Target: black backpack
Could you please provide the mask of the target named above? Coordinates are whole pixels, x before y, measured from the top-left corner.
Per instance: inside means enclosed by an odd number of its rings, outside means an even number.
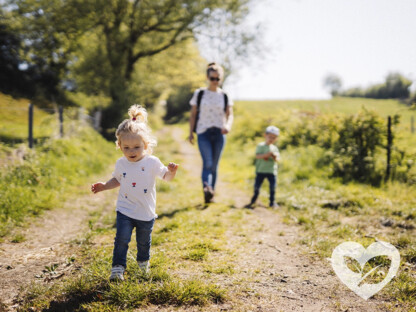
[[[193,132],[196,132],[196,128],[199,117],[200,106],[203,94],[204,94],[204,90],[200,90],[197,97],[197,112],[196,116],[195,121]],[[224,94],[224,111],[225,113],[228,105],[228,97],[226,93],[222,93]]]

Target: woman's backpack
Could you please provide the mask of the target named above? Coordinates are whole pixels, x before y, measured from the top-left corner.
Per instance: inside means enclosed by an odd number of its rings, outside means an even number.
[[[204,90],[200,90],[197,97],[197,111],[194,126],[193,132],[196,132],[196,128],[199,117],[200,106],[203,94],[204,94]],[[224,111],[225,113],[228,105],[228,97],[226,93],[222,93],[224,94]]]

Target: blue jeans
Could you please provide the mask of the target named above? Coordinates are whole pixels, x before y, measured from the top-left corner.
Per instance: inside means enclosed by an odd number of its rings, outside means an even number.
[[[208,129],[204,132],[198,135],[198,145],[203,162],[202,177],[202,181],[203,187],[206,185],[211,186],[214,190],[217,176],[217,170],[220,157],[226,140],[226,135],[222,134],[220,128],[213,127]]]
[[[116,238],[115,236],[112,266],[121,265],[126,268],[128,245],[131,239],[133,228],[136,227],[137,256],[137,261],[146,261],[150,259],[151,234],[155,220],[145,221],[137,220],[129,217],[117,211],[116,228]]]
[[[254,194],[251,200],[251,204],[255,203],[259,194],[261,186],[265,178],[267,178],[269,182],[270,193],[269,202],[269,203],[271,207],[274,203],[275,192],[276,182],[276,177],[274,174],[270,173],[256,173],[255,183],[254,188]]]

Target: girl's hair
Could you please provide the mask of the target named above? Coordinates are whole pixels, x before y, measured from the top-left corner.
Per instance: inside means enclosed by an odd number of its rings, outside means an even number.
[[[210,63],[209,63],[207,67],[207,77],[209,77],[209,74],[212,72],[217,72],[220,79],[220,82],[222,82],[224,77],[224,71],[223,67],[219,65],[214,62]]]
[[[118,127],[115,134],[117,138],[116,145],[119,149],[121,146],[121,137],[123,134],[130,133],[139,135],[142,139],[146,147],[145,153],[150,155],[153,151],[153,147],[157,146],[157,141],[155,137],[151,134],[151,130],[147,123],[147,118],[148,114],[145,108],[139,105],[135,104],[129,108],[128,113],[131,119],[125,119]]]

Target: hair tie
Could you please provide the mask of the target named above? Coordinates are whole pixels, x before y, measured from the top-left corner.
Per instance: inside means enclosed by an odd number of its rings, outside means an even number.
[[[136,117],[133,117],[132,120],[135,121],[136,119]]]

